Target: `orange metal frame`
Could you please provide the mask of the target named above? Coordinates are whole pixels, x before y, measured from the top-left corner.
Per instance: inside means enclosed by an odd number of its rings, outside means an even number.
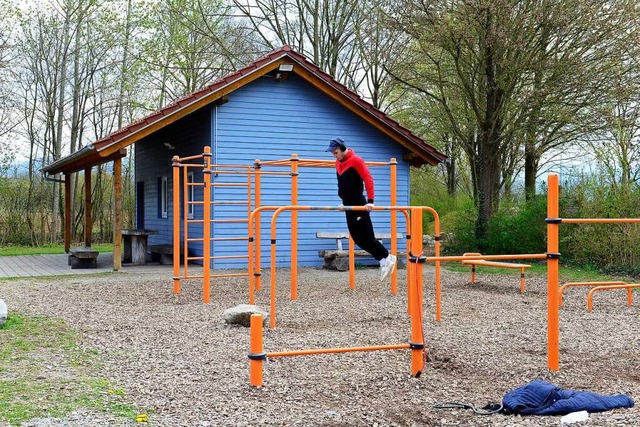
[[[640,218],[559,218],[559,180],[557,174],[549,174],[548,179],[548,190],[547,227],[548,242],[547,249],[549,256],[547,260],[548,270],[548,314],[547,318],[548,326],[548,366],[550,370],[559,371],[559,309],[562,293],[565,287],[559,288],[559,230],[560,224],[590,224],[599,223],[603,224],[618,223],[640,223]],[[628,292],[628,305],[632,302],[631,289],[634,285],[620,284],[609,284],[591,289],[588,296],[587,307],[589,311],[592,304],[593,293],[598,290],[627,288]]]
[[[180,279],[203,279],[203,302],[210,303],[210,286],[211,278],[222,277],[245,277],[248,273],[211,274],[211,260],[216,259],[227,259],[248,258],[248,255],[231,255],[211,256],[211,243],[218,241],[246,241],[249,236],[221,237],[212,237],[212,225],[219,223],[248,223],[247,218],[252,211],[253,204],[259,204],[259,195],[256,191],[255,201],[252,200],[252,178],[256,173],[255,166],[226,164],[222,165],[215,165],[211,163],[211,147],[205,147],[202,154],[180,158],[179,156],[173,156],[173,243],[174,247],[173,256],[173,289],[174,295],[180,293]],[[211,193],[213,187],[247,187],[247,201],[234,201],[212,200]],[[247,216],[233,219],[211,219],[213,207],[227,205],[243,205],[247,204]],[[237,182],[212,182],[212,176],[229,176],[232,175],[247,175],[247,183]],[[188,247],[191,242],[202,242],[203,248],[203,255],[198,257],[189,255]],[[201,261],[203,268],[201,275],[193,275],[189,273],[189,261]],[[188,182],[189,170],[198,169],[203,172],[203,182]],[[203,200],[188,200],[192,187],[203,187]],[[202,206],[203,214],[202,218],[189,218],[188,213],[191,207]],[[202,236],[194,237],[189,234],[191,224],[202,224]],[[180,237],[181,222],[179,206],[181,193],[183,197],[182,208],[183,215],[182,222],[183,234],[182,241]],[[181,272],[181,262],[180,254],[182,254],[183,269]],[[203,163],[189,163],[199,160]],[[285,173],[276,173],[281,175]]]
[[[261,315],[255,314],[251,316],[250,371],[250,382],[252,386],[261,387],[263,383],[263,361],[270,357],[287,357],[305,355],[367,351],[406,349],[411,349],[412,359],[411,374],[416,377],[420,376],[425,364],[425,346],[422,319],[422,263],[427,259],[422,254],[422,214],[424,209],[433,213],[439,230],[437,213],[430,207],[403,207],[391,206],[389,207],[375,207],[374,210],[411,211],[410,222],[411,234],[407,233],[408,240],[411,235],[420,237],[411,239],[411,253],[420,255],[411,258],[412,262],[416,267],[416,271],[410,275],[411,279],[408,288],[409,313],[411,318],[411,342],[407,344],[401,344],[336,348],[298,350],[268,353],[263,352],[263,319]],[[284,211],[319,210],[364,210],[364,207],[348,207],[340,208],[334,207],[316,208],[308,206],[285,206],[277,209],[272,216],[271,225],[271,311],[270,315],[271,327],[275,327],[275,290],[276,222],[279,214]],[[436,242],[436,250],[439,255],[439,242]]]
[[[607,282],[568,282],[563,285],[559,288],[559,295],[558,299],[559,301],[559,307],[563,307],[563,294],[566,288],[573,287],[591,287],[617,285],[625,285],[627,282],[617,281],[609,281]]]
[[[602,290],[621,289],[627,289],[627,306],[630,307],[633,305],[633,289],[640,287],[640,284],[618,284],[620,285],[615,285],[599,286],[595,287],[589,291],[587,299],[587,311],[592,311],[593,305],[593,297],[596,291]]]
[[[261,207],[261,176],[268,175],[291,176],[291,205],[298,205],[298,183],[299,167],[335,167],[335,161],[299,159],[296,153],[287,159],[265,162],[258,160],[252,166],[227,164],[217,165],[211,163],[211,148],[206,146],[202,154],[184,157],[174,156],[172,160],[173,172],[173,207],[180,207],[180,195],[183,195],[182,209],[184,213],[182,221],[183,233],[182,243],[180,237],[180,209],[173,208],[173,292],[177,295],[180,291],[180,279],[203,279],[203,302],[210,303],[210,282],[212,277],[242,277],[248,273],[211,274],[211,259],[247,258],[249,266],[248,275],[251,289],[260,289],[260,249],[259,238],[261,231],[260,211],[268,209],[274,210],[279,207]],[[211,220],[212,208],[215,205],[236,205],[246,203],[237,201],[220,201],[211,199],[211,188],[225,186],[247,186],[247,217],[237,219]],[[297,298],[298,231],[297,211],[291,211],[291,275],[292,297]],[[248,241],[248,255],[211,256],[211,243],[223,240],[239,240]],[[212,223],[248,222],[248,236],[217,238],[212,237]],[[395,205],[397,198],[396,180],[397,162],[393,157],[389,162],[367,162],[367,166],[390,166],[391,203]],[[212,182],[212,176],[231,174],[247,174],[247,184]],[[203,257],[190,257],[188,253],[189,242],[203,242]],[[391,250],[394,254],[397,250],[397,235],[396,212],[392,211]],[[194,260],[202,261],[203,267],[202,275],[190,275],[188,263]],[[191,206],[199,205],[203,206],[203,219],[188,218],[187,212]],[[188,182],[189,169],[201,169],[203,173],[203,182]],[[203,187],[203,201],[187,200],[192,187]],[[189,224],[201,223],[203,230],[202,237],[189,236]],[[276,171],[262,171],[262,166],[290,167],[290,172]],[[391,282],[391,294],[397,294],[397,274],[394,270]],[[350,275],[351,284],[355,281],[352,267]],[[181,252],[183,256],[183,270],[181,271]],[[255,234],[258,244],[253,244]],[[253,293],[249,299],[253,300]],[[254,195],[252,202],[252,190]]]
[[[473,284],[475,283],[476,270],[476,266],[485,266],[492,267],[501,268],[520,269],[520,293],[524,292],[525,286],[525,269],[531,267],[531,265],[525,264],[515,264],[511,263],[495,262],[483,260],[463,260],[462,263],[471,266],[471,278],[470,283]],[[465,253],[464,256],[474,255],[482,255],[479,253]]]

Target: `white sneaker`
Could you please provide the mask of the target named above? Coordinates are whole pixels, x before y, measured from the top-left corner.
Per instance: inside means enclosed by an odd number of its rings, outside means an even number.
[[[381,272],[381,281],[386,279],[391,276],[391,275],[395,269],[397,262],[397,257],[393,255],[389,254],[388,257],[380,261],[381,267],[380,266]]]

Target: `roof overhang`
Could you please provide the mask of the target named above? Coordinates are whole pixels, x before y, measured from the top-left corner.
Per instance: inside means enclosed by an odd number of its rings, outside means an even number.
[[[67,174],[76,172],[121,158],[126,157],[127,154],[126,149],[120,149],[107,155],[103,155],[92,145],[87,145],[81,149],[42,168],[42,172],[51,175],[55,175],[61,173]]]

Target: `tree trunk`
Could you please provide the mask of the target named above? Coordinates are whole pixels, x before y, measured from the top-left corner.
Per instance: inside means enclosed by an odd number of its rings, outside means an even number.
[[[535,148],[528,144],[527,144],[525,148],[524,182],[525,188],[525,196],[527,201],[531,200],[535,198],[536,192],[536,179],[538,167],[539,158],[535,152]]]

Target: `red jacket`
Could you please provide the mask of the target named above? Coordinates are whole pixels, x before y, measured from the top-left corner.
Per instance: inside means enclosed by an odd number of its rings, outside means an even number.
[[[374,202],[374,181],[363,159],[357,155],[351,148],[345,154],[342,161],[336,160],[335,164],[336,168],[338,183],[338,194],[345,206],[361,205]],[[367,199],[364,198],[363,192],[366,187]]]

